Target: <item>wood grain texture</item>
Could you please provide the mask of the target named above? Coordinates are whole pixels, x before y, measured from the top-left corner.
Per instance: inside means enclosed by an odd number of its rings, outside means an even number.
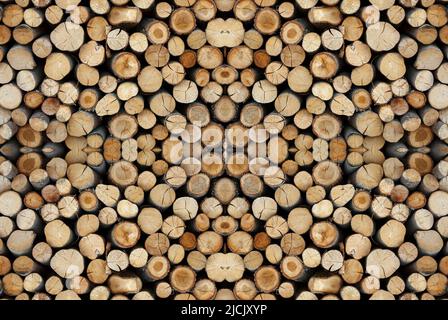
[[[448,12],[446,1],[264,0],[95,0],[87,1],[51,0],[0,1],[0,299],[136,299],[222,299],[373,300],[446,299],[448,295]]]

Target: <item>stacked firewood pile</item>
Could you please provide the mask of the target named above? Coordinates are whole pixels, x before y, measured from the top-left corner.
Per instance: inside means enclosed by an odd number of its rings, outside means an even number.
[[[0,0],[0,298],[24,300],[73,299],[347,299],[439,299],[448,297],[448,0],[170,0]]]

